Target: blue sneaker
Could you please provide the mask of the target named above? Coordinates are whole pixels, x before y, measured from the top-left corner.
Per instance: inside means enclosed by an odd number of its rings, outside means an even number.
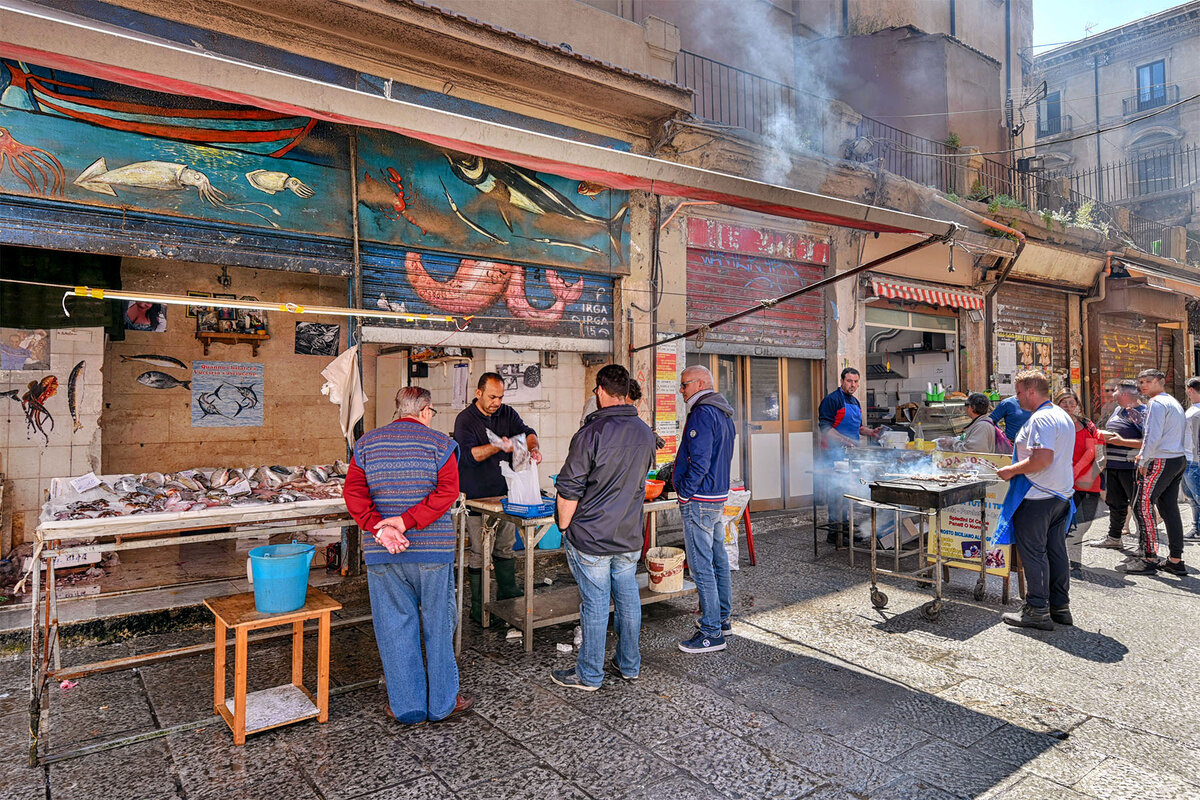
[[[598,690],[600,686],[591,686],[583,683],[580,679],[575,669],[552,670],[551,676],[554,683],[560,686],[577,689],[590,692]]]
[[[725,638],[722,634],[714,637],[707,636],[700,630],[689,639],[679,643],[678,647],[682,652],[696,654],[701,653],[714,652],[726,649],[726,643]]]
[[[730,620],[725,620],[721,622],[721,635],[725,637],[733,635],[732,628]],[[695,626],[698,631],[701,627],[701,622],[697,618]]]

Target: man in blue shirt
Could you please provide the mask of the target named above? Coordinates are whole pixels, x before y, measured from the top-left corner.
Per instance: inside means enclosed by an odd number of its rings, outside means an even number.
[[[1015,441],[1018,433],[1032,415],[1032,411],[1027,411],[1020,406],[1016,394],[998,403],[990,415],[990,419],[999,426],[1002,425],[1004,433],[1010,441]]]
[[[827,470],[833,468],[833,462],[844,459],[847,448],[860,446],[861,436],[878,437],[879,430],[864,426],[861,405],[854,395],[860,383],[860,372],[852,366],[842,369],[840,376],[840,386],[824,398],[819,407],[819,426],[821,433],[821,446],[824,451]],[[844,532],[848,524],[848,507],[835,485],[828,488],[829,523]],[[839,541],[838,530],[830,530],[828,541],[835,544]]]

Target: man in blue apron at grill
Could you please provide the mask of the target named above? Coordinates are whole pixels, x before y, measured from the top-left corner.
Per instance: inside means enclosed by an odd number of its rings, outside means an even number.
[[[855,395],[860,383],[860,372],[852,367],[845,367],[840,374],[840,386],[823,399],[819,407],[819,426],[826,471],[828,516],[830,528],[828,542],[840,545],[848,529],[848,505],[842,496],[843,490],[838,481],[829,481],[829,476],[836,474],[834,463],[846,459],[846,449],[860,446],[862,434],[874,438],[878,436],[879,430],[865,426],[861,406]]]
[[[1013,463],[998,470],[998,477],[1010,482],[997,532],[998,543],[1014,542],[1023,567],[1026,581],[1026,601],[1020,611],[1002,615],[1003,621],[1013,626],[1053,630],[1054,624],[1073,625],[1069,604],[1069,559],[1066,544],[1066,534],[1074,514],[1073,495],[1074,474],[1072,461],[1075,438],[1074,423],[1069,415],[1050,401],[1050,382],[1040,370],[1024,370],[1015,377],[1016,396],[1022,408],[1033,413],[1017,434],[1014,444]]]

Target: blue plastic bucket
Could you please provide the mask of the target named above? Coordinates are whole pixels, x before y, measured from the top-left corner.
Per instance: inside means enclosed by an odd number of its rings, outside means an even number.
[[[557,549],[562,546],[562,533],[555,523],[538,542],[537,548],[546,550]]]
[[[265,545],[249,550],[256,610],[261,613],[284,613],[298,610],[305,604],[309,573],[315,550],[315,545],[294,543],[287,544]]]

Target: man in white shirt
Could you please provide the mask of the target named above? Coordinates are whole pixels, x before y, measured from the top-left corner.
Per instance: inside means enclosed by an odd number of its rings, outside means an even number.
[[[1117,568],[1122,572],[1137,574],[1153,573],[1157,570],[1180,576],[1188,574],[1183,561],[1183,531],[1179,508],[1179,489],[1186,466],[1185,447],[1185,416],[1181,405],[1165,391],[1165,373],[1156,369],[1147,369],[1138,374],[1138,389],[1149,399],[1142,447],[1137,457],[1139,480],[1134,512],[1141,523],[1142,556],[1133,558]],[[1169,547],[1169,559],[1161,561],[1157,558],[1158,534],[1154,516],[1156,507],[1166,527]]]
[[[1014,539],[1024,570],[1026,582],[1026,602],[1019,612],[1003,614],[1003,621],[1014,626],[1053,630],[1055,623],[1073,625],[1069,604],[1069,559],[1066,544],[1066,533],[1071,517],[1071,498],[1074,490],[1073,455],[1075,439],[1075,423],[1065,411],[1051,402],[1049,380],[1038,369],[1018,372],[1015,379],[1016,395],[1022,409],[1033,413],[1021,428],[1014,443],[1014,463],[997,471],[998,477],[1011,482],[1005,504],[1006,511],[1016,502],[1010,518]]]
[[[1200,377],[1193,377],[1187,380],[1185,390],[1190,403],[1189,407],[1185,413],[1185,455],[1187,462],[1182,485],[1185,493],[1189,498],[1193,514],[1193,529],[1183,537],[1192,541],[1200,540]]]

